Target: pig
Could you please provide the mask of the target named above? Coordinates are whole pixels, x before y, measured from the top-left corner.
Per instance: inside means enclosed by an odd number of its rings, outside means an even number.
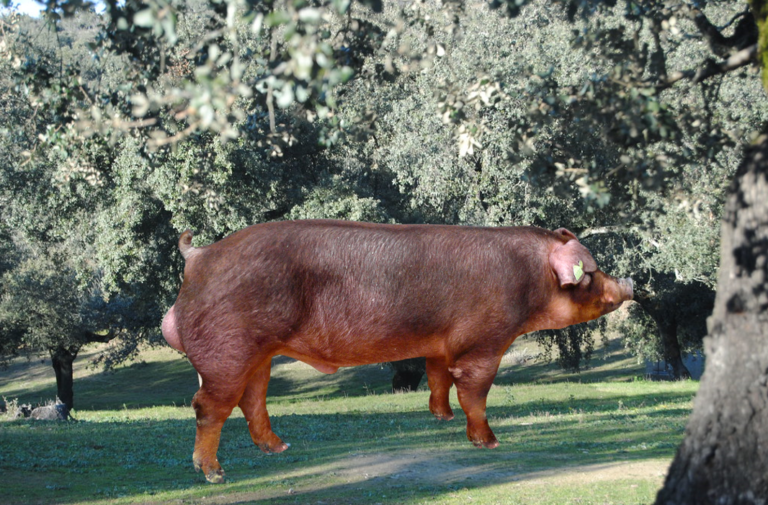
[[[499,444],[486,419],[486,399],[504,353],[518,336],[535,330],[556,329],[602,317],[633,297],[632,279],[616,279],[599,270],[593,257],[572,232],[562,228],[554,231],[533,227],[478,227],[439,225],[398,225],[326,220],[306,220],[263,223],[247,227],[205,247],[192,247],[190,230],[181,235],[178,246],[185,261],[184,278],[176,301],[164,317],[161,330],[169,345],[185,354],[200,376],[201,385],[192,402],[198,424],[192,463],[212,483],[222,482],[225,474],[216,458],[222,426],[236,405],[243,411],[253,441],[264,453],[280,453],[289,447],[272,430],[265,403],[273,355],[282,355],[299,360],[328,375],[344,367],[426,357],[430,412],[439,420],[453,419],[448,392],[455,384],[459,402],[467,417],[467,437],[476,447],[495,448]]]

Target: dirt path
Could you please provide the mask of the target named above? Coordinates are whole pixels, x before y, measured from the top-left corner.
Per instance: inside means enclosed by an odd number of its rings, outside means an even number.
[[[272,489],[255,492],[241,492],[227,489],[226,494],[212,492],[207,498],[184,500],[180,503],[198,503],[222,505],[246,503],[271,503],[276,500],[295,498],[296,503],[328,503],[328,494],[338,490],[354,488],[360,490],[383,490],[399,484],[404,487],[427,486],[438,488],[468,484],[484,487],[511,485],[520,485],[545,488],[552,486],[587,485],[600,482],[623,481],[651,481],[660,487],[669,464],[669,459],[606,462],[598,464],[565,466],[529,472],[519,470],[519,465],[506,465],[498,461],[479,465],[469,459],[455,459],[455,453],[415,450],[393,453],[353,455],[329,464],[301,468],[281,476],[285,482],[296,482],[295,487],[283,488],[278,485]],[[343,499],[340,503],[349,503]]]
[[[417,478],[421,481],[433,484],[449,484],[470,479],[474,481],[496,481],[500,482],[545,480],[554,479],[561,484],[576,482],[586,483],[624,479],[647,479],[664,477],[669,464],[668,460],[621,461],[577,466],[568,466],[531,472],[522,472],[511,469],[505,470],[496,462],[485,465],[481,465],[425,452],[414,450],[407,453],[371,455],[353,457],[339,462],[337,472],[351,481],[363,481],[371,478],[404,479]]]

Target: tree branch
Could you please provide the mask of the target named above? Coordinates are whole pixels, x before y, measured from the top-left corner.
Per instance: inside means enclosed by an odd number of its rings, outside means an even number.
[[[88,343],[106,343],[116,337],[116,334],[110,330],[103,332],[98,332],[84,331],[85,341]]]
[[[603,227],[589,228],[579,233],[579,240],[595,235],[619,233],[626,230],[626,227],[620,226],[605,226]]]
[[[693,8],[691,12],[695,24],[706,40],[713,53],[720,57],[726,57],[729,51],[728,42],[725,36],[723,36],[719,29],[709,21],[709,20],[699,9]]]
[[[268,84],[268,90],[266,99],[266,103],[268,110],[270,133],[275,134],[276,132],[276,123],[274,106],[273,91],[271,80]],[[270,57],[269,59],[271,65],[277,59],[277,38],[274,29],[270,29]]]
[[[192,123],[184,130],[172,136],[168,137],[163,137],[153,138],[147,141],[148,145],[153,148],[158,148],[166,145],[175,143],[187,137],[193,133],[197,128],[200,124],[202,122],[198,120]]]
[[[757,43],[750,46],[734,54],[727,59],[718,63],[710,59],[706,60],[704,64],[701,68],[675,72],[670,75],[666,80],[656,85],[657,91],[661,91],[670,87],[679,81],[684,79],[688,79],[695,84],[699,83],[711,77],[729,72],[746,65],[756,60],[757,52]]]
[[[749,9],[746,10],[735,17],[725,26],[720,28],[711,23],[707,17],[697,8],[692,8],[690,12],[697,27],[707,41],[712,52],[721,58],[725,58],[730,53],[732,49],[743,49],[750,43],[755,43],[757,34],[755,21]],[[738,18],[741,18],[735,29],[733,35],[727,37],[721,32]]]

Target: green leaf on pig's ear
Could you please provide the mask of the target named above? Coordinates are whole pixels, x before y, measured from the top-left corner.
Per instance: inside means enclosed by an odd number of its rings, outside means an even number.
[[[578,264],[573,266],[574,275],[577,282],[580,281],[584,273],[583,270],[583,262],[581,261],[580,260]]]

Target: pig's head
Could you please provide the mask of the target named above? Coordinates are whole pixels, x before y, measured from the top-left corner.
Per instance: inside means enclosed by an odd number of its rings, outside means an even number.
[[[624,302],[633,298],[633,282],[631,278],[619,279],[606,274],[598,269],[596,262],[588,250],[580,243],[575,235],[566,229],[559,229],[554,232],[560,236],[560,240],[549,250],[549,263],[557,282],[556,292],[549,306],[548,315],[555,329],[595,319],[616,309]]]

